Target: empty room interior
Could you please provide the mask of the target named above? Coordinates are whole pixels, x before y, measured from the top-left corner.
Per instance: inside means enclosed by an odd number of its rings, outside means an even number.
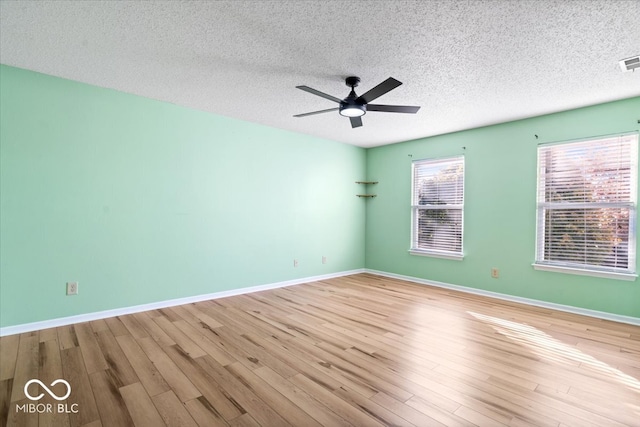
[[[620,0],[456,1],[209,1],[0,1],[0,426],[247,426],[640,426],[640,288],[637,257],[638,139],[640,128],[640,2]]]

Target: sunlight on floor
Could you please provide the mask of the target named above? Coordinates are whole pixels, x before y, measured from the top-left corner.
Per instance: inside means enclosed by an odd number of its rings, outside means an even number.
[[[636,391],[640,391],[640,381],[601,361],[585,353],[570,345],[565,344],[542,331],[532,326],[503,319],[468,311],[466,312],[474,317],[490,325],[494,330],[510,339],[527,347],[540,357],[566,364],[577,366],[581,364],[599,373],[613,378],[620,383]]]

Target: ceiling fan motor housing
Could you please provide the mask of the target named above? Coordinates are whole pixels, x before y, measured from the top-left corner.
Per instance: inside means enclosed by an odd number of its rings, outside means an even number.
[[[349,117],[359,117],[366,114],[366,104],[361,101],[358,101],[358,97],[355,92],[353,88],[357,87],[360,81],[360,78],[355,76],[351,76],[344,79],[347,86],[351,87],[351,91],[347,97],[342,101],[340,103],[339,113],[344,116]]]

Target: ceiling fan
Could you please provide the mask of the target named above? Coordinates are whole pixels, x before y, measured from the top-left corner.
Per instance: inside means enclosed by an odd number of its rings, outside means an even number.
[[[414,114],[421,108],[418,106],[406,106],[374,104],[368,103],[401,85],[402,83],[394,78],[390,77],[370,90],[359,96],[356,95],[355,88],[360,82],[360,77],[351,76],[346,78],[345,82],[347,86],[352,88],[349,94],[345,99],[340,99],[304,85],[295,87],[313,94],[338,103],[339,107],[295,115],[293,117],[302,117],[334,111],[338,110],[340,115],[350,118],[352,128],[363,126],[361,117],[368,111],[404,113],[409,113]]]

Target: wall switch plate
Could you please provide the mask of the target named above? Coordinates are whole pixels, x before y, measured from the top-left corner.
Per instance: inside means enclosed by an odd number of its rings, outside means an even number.
[[[327,258],[326,256],[322,256],[322,264],[327,264]]]
[[[293,264],[294,267],[298,267],[298,260],[296,259],[294,259]]]
[[[67,286],[66,290],[66,294],[69,295],[77,295],[78,293],[78,282],[67,282],[66,286]]]
[[[491,277],[494,278],[499,278],[499,269],[495,268],[492,268],[491,271]]]

